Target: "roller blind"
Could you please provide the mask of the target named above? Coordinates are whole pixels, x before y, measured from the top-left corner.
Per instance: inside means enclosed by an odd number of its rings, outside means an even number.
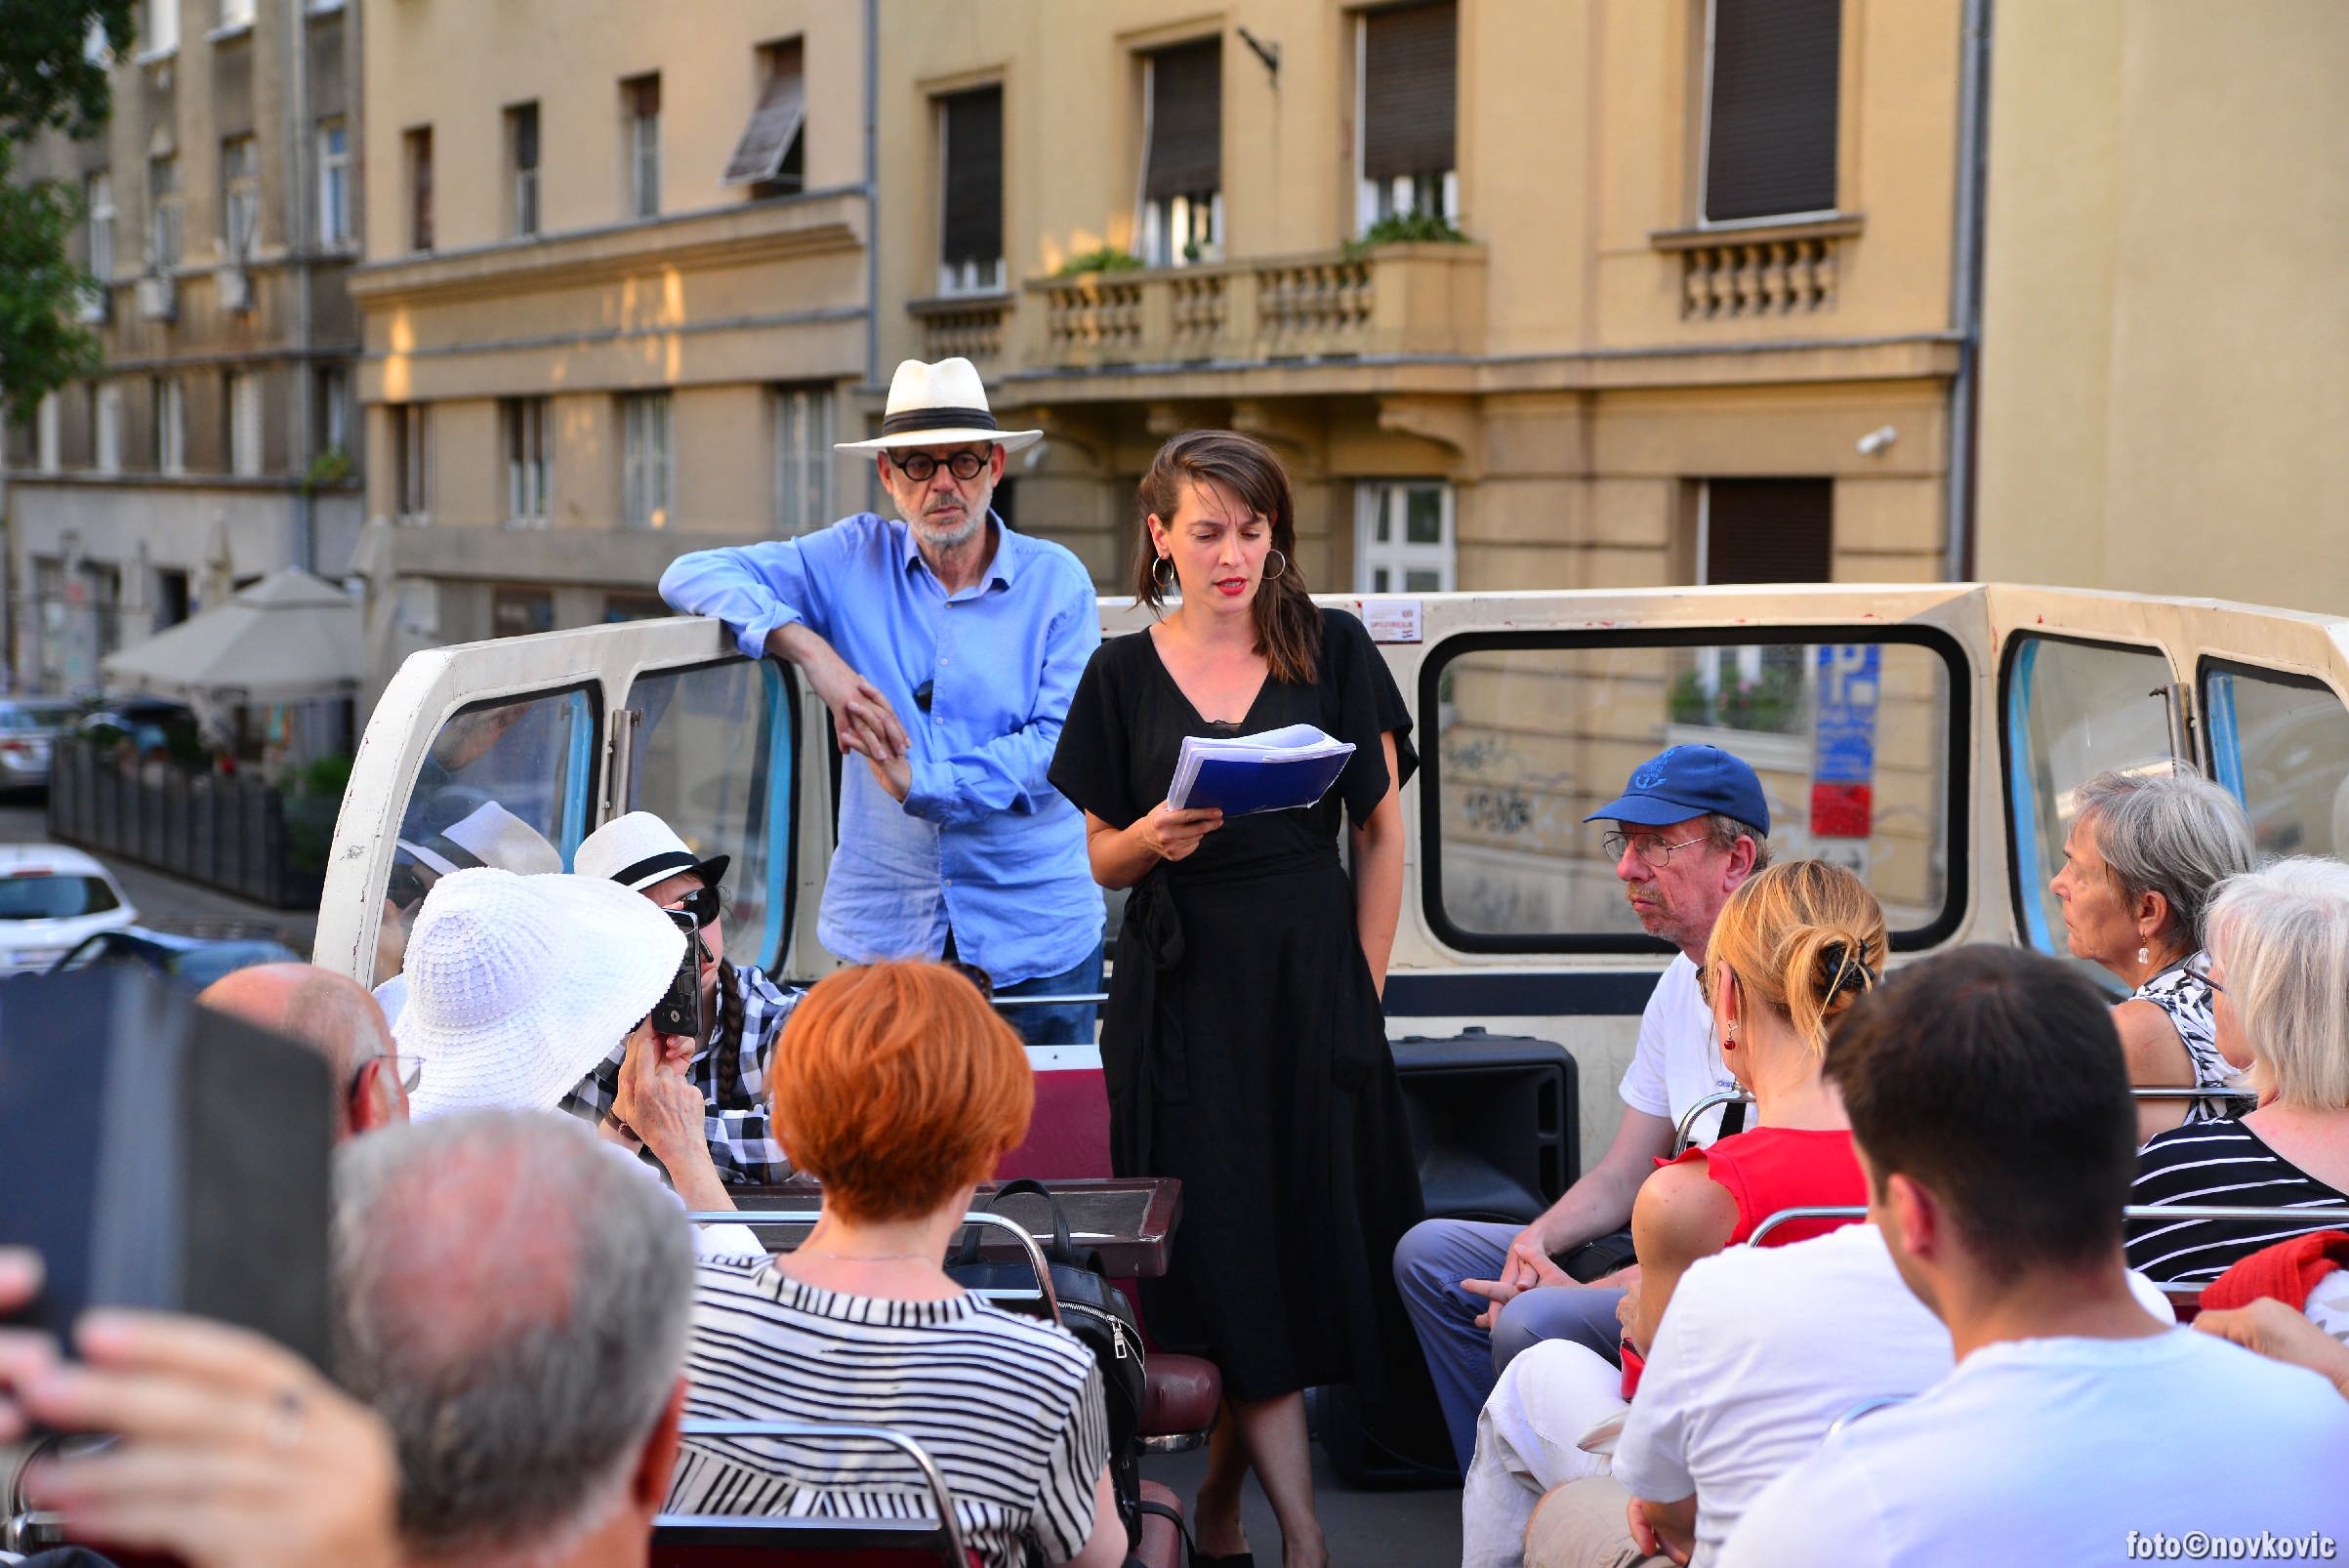
[[[948,263],[990,262],[1003,257],[1003,94],[998,86],[949,96],[941,101],[945,136],[942,259]]]
[[[1835,207],[1840,0],[1713,0],[1710,91],[1705,204],[1706,219],[1721,221],[1832,210]]]
[[[1833,576],[1833,481],[1823,477],[1709,480],[1705,583],[1827,583]]]
[[[1446,0],[1442,3],[1392,8],[1367,13],[1364,19],[1364,109],[1363,175],[1374,182],[1456,168],[1455,141],[1457,56],[1457,5]]]
[[[1220,150],[1221,41],[1219,37],[1157,52],[1151,56],[1151,133],[1143,198],[1155,201],[1220,190]]]

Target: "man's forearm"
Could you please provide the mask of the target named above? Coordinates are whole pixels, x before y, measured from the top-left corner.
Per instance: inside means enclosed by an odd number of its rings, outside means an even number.
[[[768,634],[766,644],[768,651],[803,670],[811,671],[818,666],[838,662],[840,656],[827,640],[803,621],[796,621],[776,628]]]
[[[1604,1160],[1584,1175],[1536,1221],[1545,1249],[1555,1258],[1597,1237],[1621,1230],[1628,1224],[1638,1182]]]

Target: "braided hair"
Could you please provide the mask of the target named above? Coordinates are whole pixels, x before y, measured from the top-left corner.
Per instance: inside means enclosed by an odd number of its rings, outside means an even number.
[[[717,977],[720,1006],[720,1028],[714,1045],[717,1104],[734,1104],[741,1096],[741,1045],[746,1022],[746,1004],[738,970],[730,960],[721,960]]]

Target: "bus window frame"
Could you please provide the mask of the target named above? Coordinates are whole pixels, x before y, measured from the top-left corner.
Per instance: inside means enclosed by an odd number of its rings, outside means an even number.
[[[1999,720],[2001,809],[2004,814],[2009,894],[2021,945],[2044,955],[2068,958],[2068,948],[2056,941],[2052,932],[2041,929],[2044,921],[2025,887],[2038,887],[2052,880],[2052,874],[2028,883],[2022,870],[2027,839],[2017,797],[2026,784],[2026,775],[2017,766],[2015,672],[2026,653],[2045,643],[2060,643],[2103,651],[2153,654],[2164,663],[2173,683],[2178,678],[2178,661],[2168,646],[2159,640],[2144,642],[2030,629],[2015,629],[2000,640],[1996,707]],[[2028,848],[2037,872],[2036,841]],[[2045,946],[2035,935],[2047,937]]]
[[[607,750],[606,686],[599,677],[591,676],[556,686],[513,689],[472,697],[446,709],[435,722],[415,768],[407,775],[392,822],[404,833],[423,761],[430,759],[433,743],[452,720],[470,711],[523,705],[554,698],[585,697],[588,721],[584,742],[576,727],[567,744],[566,771],[574,781],[566,789],[552,844],[560,856],[563,872],[569,873],[578,844],[592,831],[585,826],[600,798]],[[370,883],[370,893],[379,905],[385,896],[394,856],[384,856],[382,884]]]
[[[2318,674],[2258,664],[2246,659],[2205,652],[2197,657],[2193,678],[2194,701],[2201,720],[2200,736],[2206,775],[2228,790],[2248,812],[2251,806],[2243,781],[2241,753],[2233,698],[2221,704],[2212,700],[2212,677],[2219,675],[2246,677],[2278,686],[2319,693],[2332,698],[2349,715],[2349,698]],[[2222,710],[2231,751],[2223,766],[2219,748],[2220,717]]]
[[[767,910],[782,912],[775,941],[762,944],[755,966],[771,976],[784,962],[795,933],[800,844],[799,688],[791,668],[770,653],[754,660],[737,653],[687,665],[639,669],[632,673],[618,706],[632,707],[638,683],[646,680],[671,680],[738,663],[760,665],[762,682],[780,688],[783,700],[767,754],[769,828],[771,836],[778,746],[787,752],[781,770],[786,780],[785,818],[787,841],[784,856],[769,855],[766,880]],[[614,816],[637,809],[641,776],[643,737],[639,734],[633,744],[622,807]]]
[[[1895,952],[1927,951],[1946,942],[1962,928],[1968,912],[1969,881],[1962,871],[1969,856],[1973,669],[1962,641],[1938,626],[1833,623],[1817,625],[1734,625],[1604,631],[1468,631],[1445,637],[1427,647],[1419,671],[1417,718],[1425,725],[1438,714],[1439,682],[1448,666],[1461,657],[1482,652],[1725,646],[1906,645],[1919,647],[1939,658],[1946,680],[1947,702],[1944,901],[1938,914],[1924,925],[1889,932],[1889,944]],[[1463,954],[1670,956],[1673,945],[1644,932],[1478,932],[1462,929],[1444,909],[1440,745],[1431,734],[1421,752],[1419,844],[1421,915],[1432,939]]]

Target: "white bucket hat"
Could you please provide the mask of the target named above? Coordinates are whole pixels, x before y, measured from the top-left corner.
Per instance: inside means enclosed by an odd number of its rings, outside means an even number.
[[[476,1108],[551,1111],[654,1008],[675,974],[685,950],[683,931],[645,899],[614,883],[577,875],[522,876],[494,868],[457,870],[436,883],[422,905],[405,952],[406,1000],[392,1030],[397,1049],[426,1056],[432,1067],[411,1098],[411,1114],[419,1118]]]
[[[700,858],[661,817],[646,811],[633,811],[603,825],[582,841],[574,856],[574,869],[579,875],[617,883],[639,892],[671,877],[689,872],[697,874],[707,887],[718,887],[731,861],[728,854]]]
[[[957,356],[930,363],[908,358],[897,367],[886,398],[881,435],[869,440],[836,443],[837,450],[862,452],[986,441],[1002,446],[1007,453],[1019,451],[1043,437],[1040,430],[1009,432],[1000,430],[988,406],[979,374],[968,359]]]
[[[441,876],[472,867],[489,866],[524,875],[558,874],[562,869],[560,854],[545,837],[494,801],[481,805],[439,833],[396,840],[397,847]]]

